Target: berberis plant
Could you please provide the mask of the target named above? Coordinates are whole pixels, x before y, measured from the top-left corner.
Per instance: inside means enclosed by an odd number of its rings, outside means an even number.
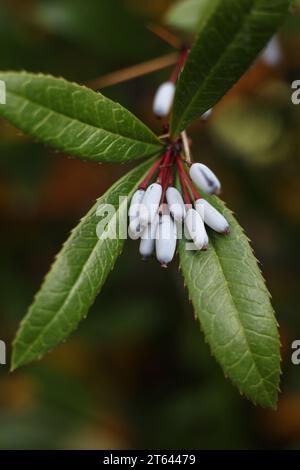
[[[54,148],[78,158],[95,162],[122,162],[151,157],[118,181],[101,197],[73,231],[60,252],[20,327],[13,345],[12,370],[41,357],[69,335],[86,315],[122,250],[124,237],[100,236],[96,229],[99,221],[99,206],[112,205],[116,210],[106,218],[105,233],[109,234],[127,218],[127,206],[120,197],[125,195],[128,201],[134,196],[129,212],[130,222],[129,231],[133,238],[142,238],[140,252],[148,257],[156,246],[156,254],[161,264],[167,265],[175,254],[177,238],[181,271],[198,319],[212,352],[226,374],[245,396],[263,407],[276,407],[280,374],[280,345],[277,325],[267,289],[246,236],[230,211],[218,197],[220,182],[204,164],[192,162],[186,128],[212,108],[246,71],[280,26],[290,6],[290,0],[201,0],[201,20],[194,26],[198,34],[192,47],[182,49],[170,80],[159,89],[155,98],[154,111],[163,118],[162,136],[158,137],[126,109],[91,89],[54,77],[24,72],[1,72],[0,77],[6,84],[8,102],[0,107],[0,114],[16,127]],[[185,226],[185,237],[177,237],[181,221]],[[187,11],[191,0],[185,0],[180,11]],[[187,249],[187,238],[192,239],[194,249]],[[216,231],[206,232],[204,222]],[[168,238],[161,235],[167,226]]]

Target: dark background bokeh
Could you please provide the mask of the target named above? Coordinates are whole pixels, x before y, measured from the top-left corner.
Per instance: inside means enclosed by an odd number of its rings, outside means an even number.
[[[291,80],[300,79],[300,19],[296,16],[288,21],[281,34],[283,61],[272,69],[259,60],[238,85],[217,107],[211,120],[206,124],[198,122],[191,129],[194,156],[212,167],[223,180],[223,197],[236,214],[251,239],[272,296],[281,330],[283,363],[282,391],[277,412],[258,409],[242,398],[227,380],[211,356],[187,298],[176,261],[168,270],[161,270],[155,261],[145,264],[139,259],[137,243],[127,242],[115,269],[86,319],[68,341],[40,361],[11,374],[8,365],[0,367],[0,449],[33,449],[197,448],[201,449],[300,448],[300,368],[291,364],[291,342],[300,338],[299,263],[300,202],[299,187],[300,108],[291,104]],[[7,343],[9,360],[13,336],[44,276],[70,230],[93,203],[129,166],[102,166],[66,158],[22,135],[4,121],[0,122],[0,338]],[[146,29],[148,22],[158,22],[172,1],[143,0],[0,0],[0,68],[52,73],[82,83],[107,73],[173,51],[170,47]],[[159,127],[152,115],[151,104],[155,88],[171,72],[167,70],[102,90],[106,95],[122,103],[159,133]]]

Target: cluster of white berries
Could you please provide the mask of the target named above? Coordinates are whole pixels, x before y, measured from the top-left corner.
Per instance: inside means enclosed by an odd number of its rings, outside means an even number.
[[[229,224],[222,214],[217,211],[209,202],[200,197],[193,183],[206,194],[219,194],[221,189],[220,182],[214,173],[206,166],[200,163],[191,164],[189,152],[189,143],[186,135],[184,132],[176,142],[167,140],[165,153],[161,157],[153,166],[139,188],[132,197],[129,213],[129,227],[128,232],[131,239],[135,240],[140,239],[140,253],[145,260],[155,253],[157,259],[164,268],[170,263],[176,253],[177,239],[184,237],[192,242],[189,249],[204,250],[208,248],[209,240],[205,225],[218,232],[224,234],[229,233]],[[171,111],[175,93],[175,84],[188,56],[188,49],[183,48],[176,67],[169,80],[159,87],[154,97],[153,110],[155,115],[159,118],[165,118]],[[206,120],[213,110],[208,110],[201,118]],[[179,177],[177,188],[173,183],[176,177]],[[190,167],[188,172],[185,168],[186,163]]]
[[[185,238],[192,241],[194,250],[204,250],[208,248],[209,239],[206,230],[205,225],[218,232],[224,234],[229,233],[229,226],[227,220],[207,201],[200,197],[192,185],[191,179],[206,194],[218,194],[221,188],[219,180],[208,167],[200,163],[192,164],[189,171],[190,177],[185,173],[180,157],[172,156],[167,152],[160,162],[159,176],[156,182],[146,185],[149,180],[148,176],[132,197],[129,213],[129,237],[135,240],[140,239],[140,253],[144,260],[156,253],[157,259],[163,267],[167,266],[175,256],[177,240],[184,234]],[[173,177],[169,177],[177,167],[184,192],[184,196],[172,184]],[[195,197],[192,205],[188,195],[190,191]],[[150,172],[151,177],[154,172]],[[166,161],[170,162],[167,166]]]

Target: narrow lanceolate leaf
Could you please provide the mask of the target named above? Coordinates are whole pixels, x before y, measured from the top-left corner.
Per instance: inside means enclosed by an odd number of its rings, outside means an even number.
[[[23,72],[0,72],[0,79],[6,83],[6,105],[0,106],[0,115],[22,131],[61,151],[76,157],[97,162],[121,162],[153,155],[158,152],[161,144],[155,135],[146,126],[127,110],[118,104],[87,88],[63,79]]]
[[[77,326],[80,320],[85,317],[96,296],[97,296],[122,249],[124,240],[117,236],[122,220],[126,231],[127,211],[126,202],[149,167],[148,161],[126,175],[102,196],[74,230],[56,259],[33,303],[22,322],[14,343],[12,361],[12,369],[16,368],[41,357],[69,335]],[[111,238],[101,239],[97,236],[96,228],[99,236],[103,231],[98,223],[103,223],[106,233],[110,234]],[[119,200],[119,196],[123,196],[123,201]],[[112,208],[116,209],[114,214]]]
[[[230,211],[215,197],[206,198],[226,217],[230,224],[232,234],[224,236],[209,231],[210,243],[208,252],[198,252],[186,250],[186,241],[182,240],[179,247],[181,268],[195,312],[213,354],[222,367],[225,374],[239,389],[241,393],[245,395],[255,403],[265,407],[276,407],[280,373],[280,345],[277,324],[271,304],[269,295],[247,238]]]
[[[259,52],[279,27],[288,11],[291,0],[217,0],[207,20],[201,24],[198,36],[192,48],[184,70],[179,79],[177,87],[171,124],[171,131],[173,135],[177,135],[189,125],[192,121],[200,116],[209,109],[228,91],[250,66]]]

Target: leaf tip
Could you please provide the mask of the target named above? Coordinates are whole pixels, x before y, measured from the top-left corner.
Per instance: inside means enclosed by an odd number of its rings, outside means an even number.
[[[277,391],[273,393],[268,395],[266,399],[260,396],[258,400],[257,398],[257,402],[255,403],[254,404],[261,407],[265,409],[269,409],[275,411],[277,411],[278,407],[278,390],[275,390]],[[250,399],[251,401],[251,397],[249,397]]]
[[[12,345],[12,351],[10,367],[10,373],[14,372],[21,367],[31,362],[33,359],[32,357],[28,357],[20,347],[20,343],[18,341],[21,329],[21,327],[17,333]]]
[[[268,408],[273,411],[277,411],[278,409],[278,396],[277,396],[275,401],[271,402],[270,402],[269,406],[266,406],[266,408]]]
[[[13,352],[11,360],[10,369],[9,371],[12,373],[16,371],[16,369],[18,369],[21,365],[18,361],[16,357],[15,356],[14,352]]]

